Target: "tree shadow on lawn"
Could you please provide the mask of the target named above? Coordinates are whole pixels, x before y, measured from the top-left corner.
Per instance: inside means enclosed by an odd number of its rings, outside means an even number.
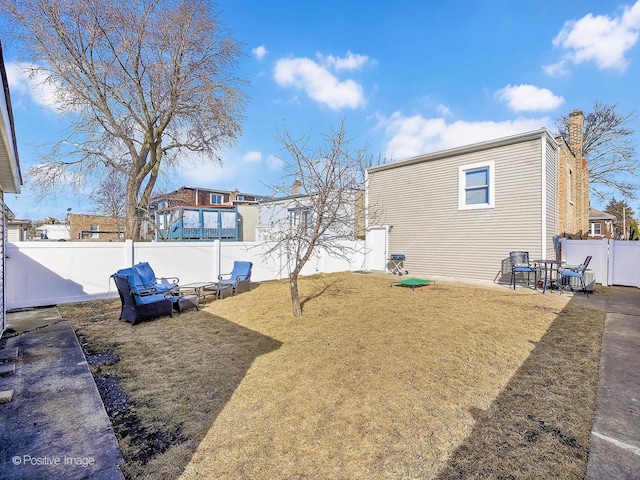
[[[451,456],[446,467],[440,472],[439,479],[510,478],[584,478],[586,474],[591,428],[595,414],[601,343],[605,312],[578,305],[572,301],[561,311],[525,361],[487,411],[477,409],[471,412],[477,423],[470,434]]]
[[[114,301],[93,308],[84,304],[80,307],[83,311],[74,313],[72,309],[62,307],[64,318],[71,320],[87,357],[107,411],[111,419],[125,462],[122,469],[127,478],[175,478],[179,476],[211,426],[230,399],[257,357],[278,349],[282,345],[279,341],[204,311],[189,310],[183,313],[133,325],[116,320],[120,302]],[[86,309],[96,309],[95,314]]]

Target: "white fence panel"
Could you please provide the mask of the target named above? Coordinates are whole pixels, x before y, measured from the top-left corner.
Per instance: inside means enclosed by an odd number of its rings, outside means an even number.
[[[148,262],[152,267],[157,277],[177,277],[182,284],[204,281],[216,281],[219,273],[218,264],[218,240],[209,242],[143,242],[134,244],[133,261],[126,266],[142,262]]]
[[[635,241],[613,240],[610,244],[611,280],[611,284],[640,287],[640,242]]]
[[[110,282],[109,276],[116,270],[124,266],[124,244],[120,242],[108,243],[97,243],[19,242],[7,244],[6,276],[7,280],[6,291],[6,308],[13,308],[39,306],[80,301],[105,296],[118,296],[115,288]]]
[[[609,247],[607,239],[595,240],[570,240],[562,238],[561,241],[561,259],[569,265],[578,265],[584,262],[585,258],[590,255],[593,256],[588,268],[595,273],[596,282],[606,286],[610,284],[609,273]]]
[[[21,242],[7,244],[6,281],[6,309],[12,309],[84,301],[96,298],[116,297],[117,291],[109,276],[118,270],[145,261],[149,262],[158,277],[178,277],[182,284],[203,281],[217,281],[219,273],[231,273],[234,260],[253,261],[252,280],[263,281],[286,278],[289,272],[284,255],[263,256],[270,245],[256,242],[154,242],[137,243],[125,242]],[[305,266],[300,274],[305,275],[364,269],[365,264],[364,241],[344,242],[356,250],[349,260],[334,257],[323,251],[318,251]]]

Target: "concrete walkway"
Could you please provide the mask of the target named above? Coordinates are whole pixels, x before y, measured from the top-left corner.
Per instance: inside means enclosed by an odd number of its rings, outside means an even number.
[[[119,480],[124,478],[119,467],[123,462],[112,427],[83,353],[70,323],[62,319],[56,307],[7,314],[7,331],[3,337],[4,347],[0,347],[0,365],[8,374],[0,377],[0,391],[6,392],[5,403],[0,403],[0,479],[46,479],[51,478],[104,480],[108,479]]]
[[[610,287],[610,294],[605,303],[606,318],[602,347],[596,418],[593,426],[587,476],[588,480],[640,479],[640,289],[629,287]],[[582,302],[581,295],[574,295],[575,300]]]

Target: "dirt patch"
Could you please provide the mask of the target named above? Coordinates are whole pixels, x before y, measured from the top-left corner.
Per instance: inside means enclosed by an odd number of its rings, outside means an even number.
[[[142,420],[133,407],[130,396],[120,385],[120,380],[118,376],[111,373],[103,373],[101,367],[115,365],[121,359],[110,350],[98,352],[92,349],[86,338],[79,336],[81,345],[85,354],[106,411],[110,419],[117,438],[126,443],[136,446],[135,450],[128,450],[128,455],[123,455],[126,462],[146,465],[150,460],[163,453],[169,448],[186,440],[181,433],[179,426],[170,431],[151,431],[143,425]]]

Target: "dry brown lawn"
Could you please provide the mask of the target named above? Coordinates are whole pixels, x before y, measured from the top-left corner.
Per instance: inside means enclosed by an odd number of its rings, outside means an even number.
[[[119,302],[93,302],[60,308],[64,317],[70,319],[90,351],[112,350],[121,361],[97,369],[97,374],[114,373],[131,397],[131,411],[141,422],[144,435],[118,434],[127,478],[242,479],[309,478],[336,479],[381,478],[584,478],[593,415],[604,312],[571,303],[570,296],[440,282],[416,290],[390,286],[390,276],[345,273],[302,278],[303,319],[292,318],[287,282],[266,282],[243,294],[209,303],[202,309],[133,326],[117,320]],[[147,439],[172,438],[171,443],[154,447]]]

